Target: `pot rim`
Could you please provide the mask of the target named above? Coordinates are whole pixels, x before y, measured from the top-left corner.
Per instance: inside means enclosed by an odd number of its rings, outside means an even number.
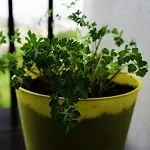
[[[120,74],[127,74],[131,76],[137,81],[138,85],[135,89],[127,93],[114,96],[104,97],[97,98],[93,98],[81,99],[83,101],[92,101],[103,100],[107,100],[119,98],[127,96],[137,92],[141,89],[142,83],[142,81],[135,75],[131,73],[125,72],[120,72]],[[25,89],[21,87],[18,89],[29,94],[31,94],[37,96],[43,97],[46,98],[50,98],[50,96],[46,95],[33,92]],[[64,100],[64,98],[62,97],[60,97],[59,100]]]

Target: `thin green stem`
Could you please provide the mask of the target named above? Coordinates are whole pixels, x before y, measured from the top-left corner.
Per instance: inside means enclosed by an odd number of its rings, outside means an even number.
[[[100,55],[100,57],[95,70],[94,73],[95,77],[96,75],[96,74],[98,70],[99,65],[101,64],[102,56],[103,55],[101,50],[99,57]]]
[[[80,31],[78,27],[77,26],[75,33],[74,33],[77,41],[78,39],[78,33],[80,37],[80,40],[82,40],[82,36]]]
[[[95,49],[93,57],[94,56],[96,55],[100,45],[102,39],[101,37],[96,45],[96,41],[95,43],[94,41]]]
[[[104,90],[108,87],[109,87],[109,84],[110,85],[112,81],[121,70],[120,67],[108,81],[108,84],[106,84],[106,87],[105,85]]]
[[[96,47],[96,53],[99,48],[102,38],[100,38]]]

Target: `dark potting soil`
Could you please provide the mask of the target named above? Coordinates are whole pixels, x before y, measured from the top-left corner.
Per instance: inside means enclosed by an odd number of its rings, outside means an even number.
[[[95,86],[93,92],[94,90],[94,95],[89,94],[88,98],[89,96],[89,98],[100,97],[106,97],[119,95],[127,93],[135,89],[136,88],[129,85],[124,84],[120,84],[113,82],[109,85],[109,88],[101,93],[99,93],[98,88],[99,90],[98,85]],[[38,79],[34,79],[31,84],[30,87],[26,87],[24,84],[22,87],[33,92],[46,95],[49,95],[47,91],[46,91],[44,86],[41,82],[40,79],[36,78]]]
[[[57,125],[53,120],[48,117],[39,114],[32,109],[20,102],[19,105],[21,112],[21,119],[23,119],[23,123],[25,135],[25,140],[27,136],[27,143],[28,147],[25,147],[29,150],[123,150],[124,148],[125,141],[127,134],[134,106],[134,105],[129,108],[130,109],[125,109],[121,112],[117,114],[111,114],[105,113],[102,115],[98,117],[90,119],[85,119],[78,123],[75,132],[68,136],[66,136],[60,131],[58,126]]]

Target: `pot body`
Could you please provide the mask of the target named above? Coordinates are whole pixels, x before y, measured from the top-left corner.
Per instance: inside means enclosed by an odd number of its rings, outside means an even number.
[[[101,98],[91,98],[84,100],[80,100],[76,107],[80,110],[81,116],[75,132],[69,136],[65,136],[59,129],[59,128],[51,118],[50,113],[50,109],[49,105],[50,97],[48,96],[37,94],[26,90],[22,88],[16,91],[17,95],[19,109],[25,142],[27,150],[89,150],[123,150],[125,143],[134,107],[137,97],[138,92],[141,86],[141,82],[137,78],[131,74],[125,73],[119,73],[114,80],[119,83],[129,84],[138,87],[136,89],[128,93],[117,96]],[[64,101],[61,98],[60,101]]]

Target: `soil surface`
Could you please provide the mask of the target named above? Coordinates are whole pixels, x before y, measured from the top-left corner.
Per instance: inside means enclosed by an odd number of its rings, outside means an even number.
[[[96,118],[89,119],[85,119],[78,123],[77,128],[74,133],[68,136],[66,136],[60,131],[58,126],[57,125],[53,120],[48,117],[43,116],[31,109],[26,105],[25,105],[20,102],[19,106],[21,110],[21,117],[24,124],[23,123],[23,127],[25,134],[25,139],[27,138],[29,140],[25,140],[28,146],[26,148],[29,150],[123,150],[128,129],[132,114],[134,106],[134,105],[129,108],[130,109],[125,109],[121,112],[117,114],[109,114],[105,113],[102,115]]]
[[[129,85],[121,84],[120,84],[113,82],[109,85],[109,88],[107,90],[103,91],[104,92],[100,94],[98,90],[99,89],[97,84],[96,87],[95,85],[93,92],[94,90],[94,95],[93,97],[90,93],[88,97],[90,98],[99,97],[106,97],[118,95],[124,94],[129,92],[135,89],[136,88]],[[22,87],[33,92],[46,95],[49,95],[47,91],[46,92],[45,87],[38,78],[36,79],[34,79],[31,84],[30,87],[26,87],[24,84]]]

